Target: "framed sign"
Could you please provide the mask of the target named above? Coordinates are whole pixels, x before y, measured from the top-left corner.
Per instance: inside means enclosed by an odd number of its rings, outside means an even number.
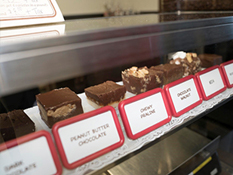
[[[203,97],[204,100],[208,100],[212,98],[222,92],[226,90],[226,86],[224,78],[222,71],[218,65],[211,67],[202,71],[198,72],[196,75]]]
[[[127,134],[129,138],[134,139],[136,139],[154,130],[167,123],[171,120],[171,115],[167,100],[162,89],[158,88],[138,95],[125,100],[121,101],[119,105],[119,109],[124,125]]]
[[[170,104],[171,109],[173,116],[178,117],[183,114],[202,103],[202,96],[195,76],[193,75],[189,75],[191,76],[188,76],[168,84],[164,86],[164,89],[165,91]]]
[[[0,145],[0,175],[19,174],[31,174],[36,175],[47,174],[62,175],[62,168],[55,148],[50,134],[46,131],[42,130],[16,139],[7,142]]]
[[[52,130],[59,152],[64,166],[69,169],[72,169],[79,166],[100,156],[121,146],[124,142],[124,137],[114,108],[110,106],[107,106],[102,108],[70,118],[66,120],[57,123],[53,126]]]
[[[228,88],[232,88],[233,86],[233,60],[226,62],[221,64],[220,66],[221,66],[224,77]]]
[[[47,23],[52,23],[65,21],[64,20],[63,16],[55,0],[0,0],[0,28],[9,27],[38,24]]]

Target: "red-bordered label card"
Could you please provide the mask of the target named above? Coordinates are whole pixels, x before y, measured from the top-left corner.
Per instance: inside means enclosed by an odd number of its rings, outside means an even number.
[[[196,78],[194,75],[190,75],[188,76],[183,78],[175,81],[164,86],[164,89],[165,91],[170,104],[171,109],[173,116],[178,117],[183,114],[202,103],[202,99],[201,92],[200,92]]]
[[[21,174],[31,174],[36,175],[49,174],[62,175],[62,168],[53,142],[50,134],[46,131],[42,130],[13,140],[7,142],[0,145],[0,175]]]
[[[122,130],[118,120],[116,112],[114,108],[110,106],[106,106],[96,110],[73,117],[63,121],[57,123],[53,126],[52,130],[59,152],[64,166],[69,169],[72,169],[77,167],[102,155],[119,147],[124,143],[124,138]]]
[[[138,95],[122,101],[119,104],[119,109],[124,126],[128,137],[132,139],[136,139],[158,128],[167,123],[171,120],[171,115],[169,107],[164,93],[162,89],[158,88]]]
[[[0,0],[0,28],[7,27],[12,27],[26,25],[38,24],[47,23],[52,23],[65,21],[62,14],[56,1],[57,0]]]
[[[226,62],[221,64],[221,66],[225,80],[228,88],[232,88],[233,86],[233,60]]]
[[[219,65],[218,65],[211,67],[202,71],[198,72],[196,75],[203,97],[204,100],[208,100],[212,98],[222,92],[226,90],[226,85],[222,71]]]

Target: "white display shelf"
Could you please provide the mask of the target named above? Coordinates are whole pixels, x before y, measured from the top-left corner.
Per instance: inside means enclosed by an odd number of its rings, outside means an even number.
[[[135,140],[130,140],[127,136],[121,119],[118,108],[115,108],[116,112],[118,116],[125,139],[124,144],[120,147],[93,160],[83,165],[72,170],[69,170],[63,167],[63,175],[76,175],[91,174],[96,171],[100,170],[106,166],[111,164],[125,156],[141,148],[147,144],[153,141],[170,132],[174,129],[181,126],[185,123],[217,105],[226,100],[233,95],[233,88],[230,88],[209,100],[208,101],[204,101],[199,105],[186,113],[178,117],[172,117],[170,122],[139,138]],[[50,128],[48,128],[41,118],[38,107],[36,106],[25,110],[25,112],[34,122],[36,127],[36,131],[42,130],[46,130],[53,136]],[[82,103],[83,109],[85,113],[90,111],[95,110],[93,107],[88,104],[85,94],[83,93],[77,95],[82,99]],[[134,95],[126,91],[126,98],[130,98]]]

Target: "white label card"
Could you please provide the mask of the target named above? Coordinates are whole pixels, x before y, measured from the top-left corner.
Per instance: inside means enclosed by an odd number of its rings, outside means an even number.
[[[129,104],[125,105],[125,110],[129,123],[133,135],[134,135],[158,123],[168,118],[168,115],[161,93],[157,93],[157,94],[152,95],[134,102]]]
[[[34,175],[51,174],[55,174],[57,171],[55,164],[52,157],[46,137],[42,136],[42,137],[37,138],[28,142],[26,142],[22,144],[0,152],[0,174],[2,175],[21,174],[25,175],[29,175],[33,174]]]
[[[232,86],[233,82],[233,63],[229,64],[223,67],[225,67],[225,69],[230,85],[231,84]]]
[[[170,94],[176,111],[177,113],[188,107],[193,104],[200,100],[197,89],[196,88],[195,84],[193,79],[191,79],[184,82],[174,86],[170,88],[169,89]]]
[[[61,140],[62,145],[69,164],[70,164],[79,160],[95,153],[116,143],[120,141],[120,139],[114,120],[111,112],[109,111],[97,115],[71,124],[58,129],[59,136]]]
[[[204,74],[200,75],[200,79],[203,86],[204,91],[207,97],[211,95],[219,90],[222,90],[220,89],[224,88],[224,84],[220,74],[219,69],[215,69],[211,71]]]
[[[36,24],[46,23],[59,22],[64,21],[63,15],[62,14],[55,0],[0,0],[0,28],[7,27],[18,26]]]
[[[51,25],[32,27],[12,28],[5,29],[7,30],[2,29],[0,33],[0,45],[11,44],[28,41],[33,40],[37,40],[50,37],[54,37],[62,35],[64,35],[65,31],[65,24],[58,24],[56,25]]]

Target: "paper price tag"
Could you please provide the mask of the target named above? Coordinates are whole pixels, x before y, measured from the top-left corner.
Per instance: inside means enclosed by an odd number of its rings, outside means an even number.
[[[232,88],[233,86],[233,60],[226,62],[221,64],[221,66],[225,80],[228,88]]]
[[[0,28],[27,25],[46,23],[51,23],[64,21],[63,15],[62,15],[60,10],[55,0],[0,0]]]
[[[191,75],[184,78],[178,80],[167,85],[165,85],[164,89],[168,98],[171,108],[172,114],[176,117],[178,117],[183,114],[200,104],[202,103],[202,98],[198,85],[197,81],[195,76]]]
[[[14,140],[4,143],[0,145],[0,175],[19,174],[31,174],[35,175],[48,174],[53,174],[60,175],[62,172],[62,168],[59,161],[52,139],[50,135],[47,131],[38,131],[38,132],[24,136]]]
[[[63,121],[57,123],[53,126],[52,131],[60,153],[64,166],[69,169],[72,169],[81,165],[108,152],[113,150],[121,146],[124,142],[124,138],[117,116],[114,108],[110,106],[106,106],[97,110],[82,114]]]
[[[196,75],[203,97],[204,100],[208,100],[212,98],[222,92],[226,90],[226,86],[222,72],[219,66],[217,65],[210,68],[209,68],[197,73]]]
[[[0,33],[0,45],[11,44],[28,41],[33,40],[37,40],[52,37],[56,37],[62,35],[64,35],[65,31],[65,24],[59,24],[55,25],[50,25],[33,27],[29,27],[13,28],[2,29]]]
[[[160,88],[158,88],[147,92],[130,98],[122,101],[119,105],[119,110],[126,130],[128,137],[132,139],[136,139],[146,134],[167,123],[171,120],[171,116],[169,108],[163,90]]]

